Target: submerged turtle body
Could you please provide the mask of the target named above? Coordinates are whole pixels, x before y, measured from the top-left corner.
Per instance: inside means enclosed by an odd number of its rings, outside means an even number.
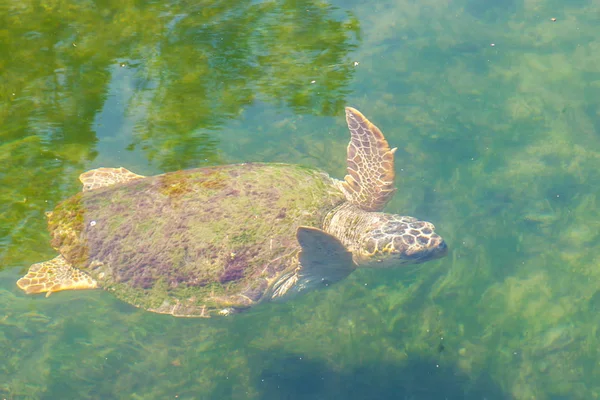
[[[352,137],[348,150],[348,174],[344,181],[337,181],[319,170],[286,164],[240,164],[179,171],[151,177],[143,177],[121,168],[101,168],[82,174],[83,191],[61,203],[48,215],[52,246],[61,254],[56,259],[33,265],[17,285],[29,293],[36,293],[101,287],[114,293],[118,298],[146,310],[180,316],[209,316],[244,309],[262,301],[283,298],[342,280],[358,267],[384,267],[425,261],[443,256],[446,252],[445,242],[435,233],[432,224],[412,218],[379,212],[394,192],[393,155],[380,131],[356,110],[347,108],[347,118]]]
[[[321,172],[293,165],[273,164],[243,164],[181,171],[132,181],[128,183],[80,193],[59,205],[49,218],[53,245],[72,266],[87,272],[98,282],[124,300],[146,309],[175,314],[196,315],[214,309],[217,302],[222,310],[224,305],[249,306],[260,300],[271,282],[292,264],[300,249],[296,236],[298,226],[320,226],[326,214],[345,200],[343,194],[334,188],[332,179]]]

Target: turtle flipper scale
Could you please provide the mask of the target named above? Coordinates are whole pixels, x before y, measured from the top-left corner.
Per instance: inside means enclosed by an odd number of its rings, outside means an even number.
[[[86,273],[71,266],[63,257],[60,255],[51,260],[34,264],[30,267],[26,275],[17,281],[17,286],[28,294],[46,293],[46,297],[55,292],[66,290],[72,290],[93,289],[98,287],[97,282]]]
[[[395,173],[394,168],[394,153],[397,148],[391,149],[381,131],[357,110],[346,106],[346,120],[351,134],[351,138],[347,151],[347,174],[341,186],[349,202],[366,211],[381,211],[394,194],[396,190],[394,184]]]
[[[118,168],[106,168],[102,167],[88,171],[80,175],[79,178],[83,185],[82,191],[88,191],[103,187],[110,186],[115,184],[128,182],[134,180],[144,178],[144,176],[136,174],[122,167]]]

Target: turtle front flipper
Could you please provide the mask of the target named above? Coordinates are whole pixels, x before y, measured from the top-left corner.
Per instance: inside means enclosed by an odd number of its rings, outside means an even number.
[[[366,211],[381,211],[393,195],[395,191],[394,180],[395,176],[394,165],[394,153],[397,148],[391,149],[381,131],[357,110],[346,106],[346,120],[351,134],[351,138],[347,151],[347,175],[341,184],[342,189],[350,203]]]
[[[72,290],[93,289],[98,287],[97,282],[87,274],[71,266],[63,257],[60,255],[51,260],[34,264],[30,267],[27,274],[22,278],[17,281],[17,286],[28,294],[47,293],[46,297],[55,292],[66,290]]]
[[[297,239],[302,249],[298,256],[299,266],[293,273],[283,277],[273,288],[272,299],[285,297],[321,287],[326,287],[347,277],[356,267],[353,261],[352,254],[337,238],[319,229],[300,225],[297,230]]]
[[[103,187],[138,179],[145,178],[145,176],[136,174],[122,167],[118,168],[99,168],[88,171],[80,175],[79,178],[83,185],[82,191],[88,191]]]

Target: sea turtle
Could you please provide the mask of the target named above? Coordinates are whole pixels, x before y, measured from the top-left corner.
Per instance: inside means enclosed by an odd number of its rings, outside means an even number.
[[[135,174],[123,168],[99,168],[81,174],[83,190],[47,213],[52,246],[61,254],[49,261],[33,264],[17,285],[27,293],[51,293],[63,290],[103,288],[132,305],[154,312],[190,317],[206,317],[240,311],[263,301],[282,299],[342,280],[359,267],[383,268],[419,263],[442,257],[447,253],[446,245],[431,223],[409,217],[380,212],[394,194],[394,154],[380,130],[355,109],[348,107],[345,115],[351,136],[347,151],[347,175],[341,182],[321,171],[291,164],[253,163],[219,166],[179,171],[148,177]]]

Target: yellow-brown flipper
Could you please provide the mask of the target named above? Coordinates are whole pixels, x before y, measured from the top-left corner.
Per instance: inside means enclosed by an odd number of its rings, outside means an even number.
[[[109,186],[120,183],[124,183],[133,180],[144,178],[144,176],[136,174],[122,167],[118,168],[103,168],[105,167],[91,170],[84,173],[79,176],[80,181],[83,183],[83,192],[88,191],[103,187]]]
[[[347,151],[347,174],[341,184],[343,190],[349,202],[366,211],[381,211],[396,191],[394,184],[395,175],[394,166],[394,153],[397,148],[391,149],[381,131],[357,110],[346,106],[346,120],[351,134],[351,138]]]
[[[34,264],[30,267],[28,273],[22,278],[17,281],[17,286],[28,294],[46,293],[46,297],[55,292],[66,290],[72,290],[93,289],[98,287],[97,282],[87,274],[71,266],[63,257],[60,255],[51,260]]]

